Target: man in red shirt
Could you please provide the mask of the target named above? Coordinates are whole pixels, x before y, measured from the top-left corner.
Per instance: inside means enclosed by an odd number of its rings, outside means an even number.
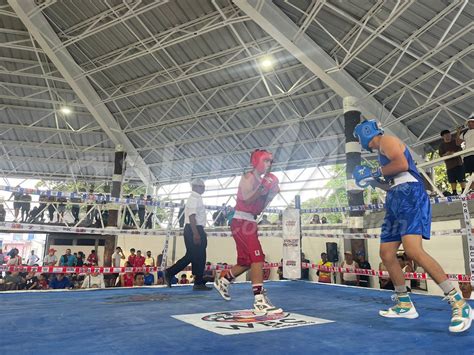
[[[263,267],[265,256],[258,238],[258,232],[256,218],[266,207],[279,191],[278,181],[277,177],[269,172],[272,164],[272,154],[268,151],[256,149],[252,154],[250,160],[253,169],[242,176],[239,184],[235,212],[231,224],[231,231],[236,244],[238,257],[236,265],[230,270],[221,273],[220,277],[215,280],[215,287],[225,300],[230,300],[229,289],[230,284],[236,277],[249,270],[252,284],[252,289],[255,297],[254,306],[255,313],[265,313],[263,314],[281,313],[282,309],[272,305],[263,287]]]
[[[145,257],[141,255],[141,250],[137,250],[137,252],[136,256],[134,260],[133,267],[141,267],[145,266]]]
[[[89,265],[96,266],[98,265],[98,258],[95,250],[91,250],[91,252],[87,259],[87,262]]]
[[[133,248],[130,249],[130,254],[128,258],[128,261],[130,264],[132,268],[135,264],[135,257],[136,259],[135,249]]]

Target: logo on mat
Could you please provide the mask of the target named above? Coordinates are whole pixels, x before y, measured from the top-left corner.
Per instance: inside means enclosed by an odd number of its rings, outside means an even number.
[[[312,317],[294,313],[284,313],[269,315],[259,315],[250,310],[239,310],[237,311],[230,311],[211,313],[188,314],[182,315],[174,315],[172,317],[197,327],[217,334],[224,335],[246,334],[251,333],[276,330],[297,327],[324,324],[334,322],[330,320]]]

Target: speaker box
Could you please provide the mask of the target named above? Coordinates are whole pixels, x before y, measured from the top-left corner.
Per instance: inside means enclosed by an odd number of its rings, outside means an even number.
[[[326,245],[326,251],[328,259],[328,261],[333,262],[338,262],[339,260],[338,254],[337,243],[331,242],[327,242]]]

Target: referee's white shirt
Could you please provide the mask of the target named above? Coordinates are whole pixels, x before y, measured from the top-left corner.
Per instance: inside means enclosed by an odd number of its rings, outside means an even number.
[[[192,191],[186,203],[185,208],[185,224],[190,223],[189,216],[195,214],[197,225],[206,226],[206,213],[202,197],[201,195],[194,191]]]

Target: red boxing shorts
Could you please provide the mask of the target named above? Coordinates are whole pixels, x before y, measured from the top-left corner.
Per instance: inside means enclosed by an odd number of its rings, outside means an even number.
[[[243,266],[250,266],[251,263],[265,262],[265,256],[258,238],[257,229],[257,223],[250,221],[241,219],[233,218],[231,224],[231,231],[236,244],[237,252],[237,264]]]

